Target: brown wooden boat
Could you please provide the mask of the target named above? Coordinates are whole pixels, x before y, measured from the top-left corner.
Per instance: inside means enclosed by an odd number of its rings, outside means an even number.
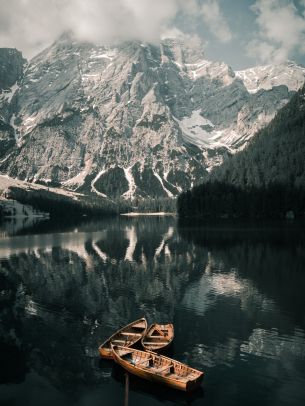
[[[115,345],[121,345],[126,347],[130,347],[139,341],[146,332],[147,328],[147,321],[144,317],[140,319],[135,321],[127,325],[119,330],[115,333],[102,344],[99,347],[99,353],[101,357],[106,358],[112,359],[113,357],[111,346],[111,343]]]
[[[115,361],[130,373],[150,381],[164,384],[173,388],[185,391],[189,391],[195,389],[201,384],[204,374],[204,373],[175,360],[169,358],[149,351],[147,352],[121,346],[112,345],[113,357]]]
[[[169,346],[173,340],[174,336],[174,328],[173,324],[163,324],[165,325],[155,323],[150,326],[147,330],[146,334],[142,336],[141,343],[145,350],[149,350],[155,352],[159,351],[164,350],[169,347]]]

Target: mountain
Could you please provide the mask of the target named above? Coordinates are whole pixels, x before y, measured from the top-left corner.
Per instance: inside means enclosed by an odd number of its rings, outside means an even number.
[[[235,72],[236,76],[240,78],[244,83],[247,89],[251,93],[255,93],[262,89],[266,90],[270,90],[274,87],[284,85],[290,90],[297,91],[304,83],[304,67],[298,66],[293,62],[287,61],[288,62],[276,65],[269,65],[259,66],[240,71]]]
[[[211,173],[211,179],[236,185],[242,187],[251,186],[264,187],[275,183],[279,183],[295,187],[305,187],[305,115],[305,86],[303,86],[292,98],[287,105],[283,107],[269,125],[263,129],[253,138],[245,149],[228,159]]]
[[[279,109],[285,105],[304,80],[305,69],[291,63],[272,68],[260,67],[245,71],[235,73],[227,64],[205,60],[202,44],[198,40],[187,38],[165,38],[158,46],[137,41],[121,43],[111,46],[97,46],[87,43],[78,43],[67,32],[48,48],[34,58],[16,75],[14,84],[8,80],[11,89],[3,88],[0,97],[0,171],[12,177],[31,182],[38,182],[110,198],[155,197],[171,197],[207,178],[209,171],[223,161],[224,157],[244,148],[256,132],[270,121]],[[3,55],[13,50],[2,50]],[[8,57],[3,65],[9,65]]]
[[[245,218],[290,219],[297,218],[304,219],[305,185],[305,87],[304,85],[277,114],[275,118],[250,141],[246,148],[227,159],[222,165],[212,171],[208,181],[180,195],[178,201],[178,213],[180,217],[221,218]]]
[[[4,48],[0,48],[0,90],[4,90],[9,91],[12,86],[19,80],[22,75],[24,66],[26,61],[22,56],[21,52],[15,49]]]
[[[21,79],[26,61],[22,56],[21,52],[14,49],[0,49],[0,160],[5,156],[8,150],[12,149],[15,145],[14,133],[9,123],[10,122],[11,112],[10,106],[12,98],[17,88],[17,82]]]

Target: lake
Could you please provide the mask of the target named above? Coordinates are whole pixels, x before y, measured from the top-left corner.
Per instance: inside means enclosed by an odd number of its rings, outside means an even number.
[[[99,360],[97,349],[99,344],[121,326],[146,315],[148,322],[174,323],[175,329],[174,343],[168,355],[205,372],[203,387],[190,395],[146,382],[134,377],[130,377],[129,406],[144,405],[301,405],[305,404],[305,230],[293,225],[205,225],[194,227],[179,225],[175,217],[120,217],[78,224],[66,225],[49,222],[1,225],[0,234],[0,405],[45,405],[111,406],[124,404],[125,373],[110,361]]]

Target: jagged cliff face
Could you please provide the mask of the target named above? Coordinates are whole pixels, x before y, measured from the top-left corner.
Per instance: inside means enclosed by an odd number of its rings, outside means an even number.
[[[0,150],[0,170],[12,176],[34,182],[41,181],[60,184],[64,187],[109,197],[160,196],[175,196],[181,191],[204,179],[210,168],[220,163],[224,155],[243,148],[256,131],[270,121],[278,109],[285,104],[304,79],[305,69],[292,65],[279,67],[283,72],[283,85],[269,78],[270,88],[252,84],[261,70],[263,75],[279,76],[277,71],[258,69],[256,76],[247,71],[235,73],[225,64],[205,60],[200,43],[167,38],[158,46],[136,42],[119,44],[111,47],[105,47],[76,43],[68,35],[64,35],[50,47],[33,59],[26,68],[22,78],[13,88],[9,98],[2,93],[0,104],[6,108],[6,113],[1,115],[0,141],[5,147]],[[294,80],[297,71],[299,81]]]
[[[7,152],[15,146],[15,140],[14,133],[9,123],[12,110],[10,106],[12,98],[17,88],[17,82],[21,80],[23,74],[23,70],[26,62],[21,53],[15,49],[8,48],[4,49],[0,49],[0,159],[6,156]]]
[[[9,92],[11,87],[20,79],[23,73],[24,63],[25,65],[26,61],[22,56],[21,52],[15,49],[9,48],[0,48],[0,90],[4,90]]]

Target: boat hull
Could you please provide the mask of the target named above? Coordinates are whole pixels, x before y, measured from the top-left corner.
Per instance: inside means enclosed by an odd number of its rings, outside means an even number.
[[[199,371],[196,371],[198,375],[195,379],[192,379],[183,381],[157,373],[152,372],[140,368],[136,365],[132,365],[130,362],[126,361],[119,356],[116,351],[114,346],[113,348],[113,357],[116,362],[128,372],[141,378],[152,382],[165,385],[172,388],[187,392],[193,390],[197,388],[201,385],[203,379],[204,373]],[[174,363],[186,366],[183,364],[163,356],[161,357]],[[150,353],[156,355],[158,354]]]
[[[111,346],[112,341],[116,340],[121,335],[125,334],[123,338],[125,341],[124,346],[128,347],[134,345],[140,341],[142,337],[147,331],[147,322],[145,318],[140,319],[135,321],[125,326],[117,331],[103,343],[99,347],[98,349],[100,357],[107,359],[113,359],[113,354]],[[133,333],[131,329],[135,330],[138,328],[139,333]],[[144,326],[142,327],[136,327],[138,326]]]
[[[99,353],[100,357],[101,357],[105,359],[113,359],[113,357],[112,352],[107,349],[100,347],[99,348]]]
[[[174,336],[174,328],[173,324],[167,324],[163,325],[154,323],[148,328],[146,334],[142,336],[141,343],[143,348],[148,351],[161,352],[165,351],[169,348],[172,343]],[[154,331],[159,332],[159,334],[154,334]]]

